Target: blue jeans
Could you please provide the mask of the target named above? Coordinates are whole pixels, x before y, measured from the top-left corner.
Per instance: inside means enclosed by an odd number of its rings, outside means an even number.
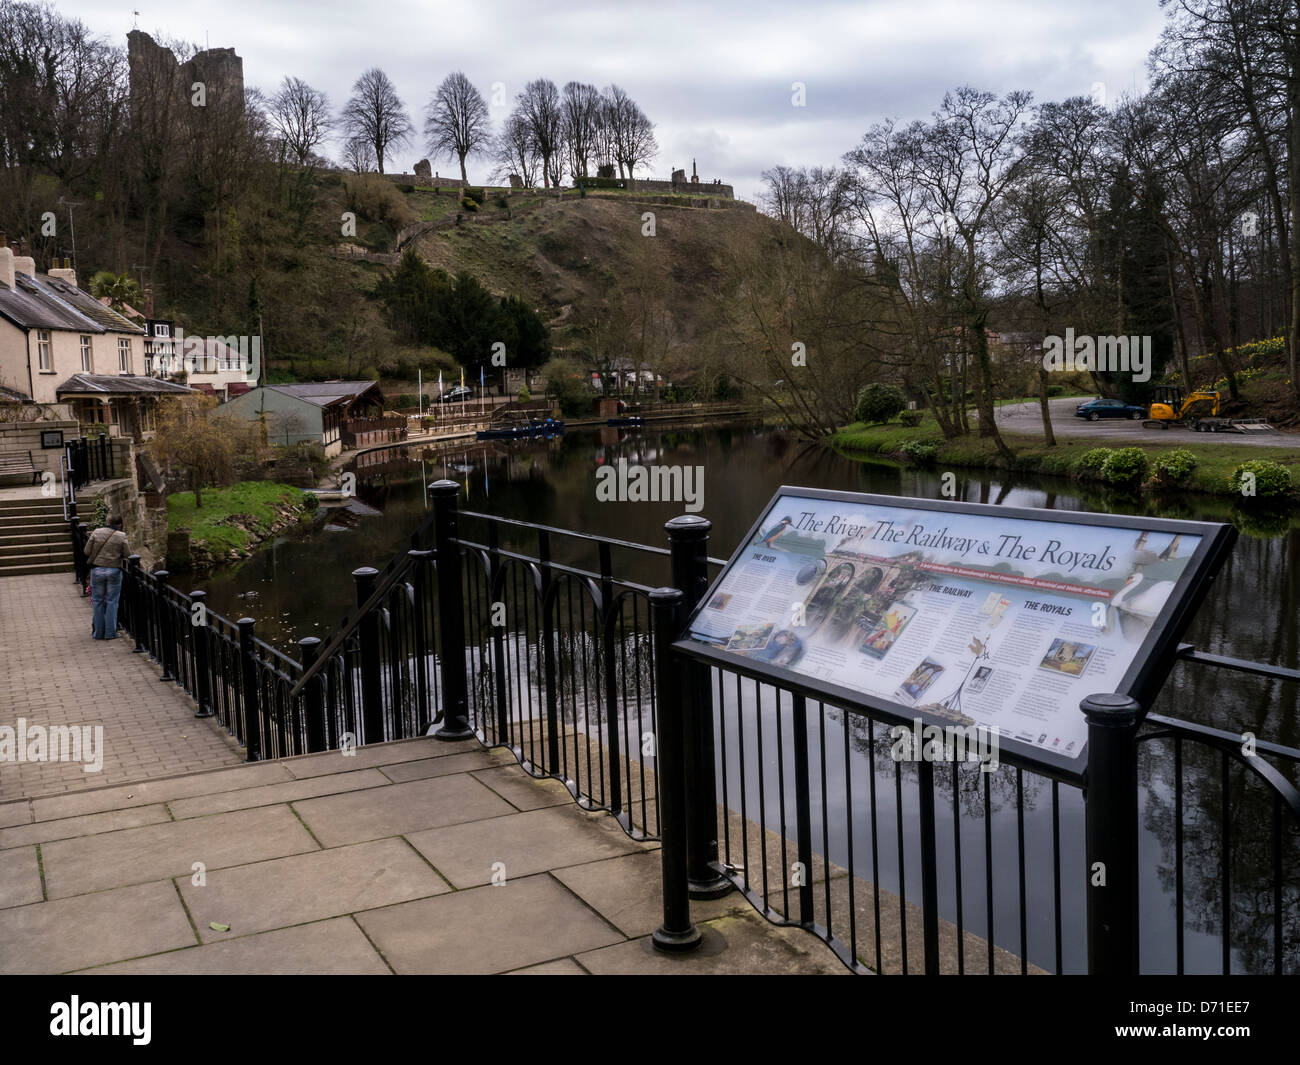
[[[94,639],[115,638],[117,631],[118,602],[123,581],[123,572],[120,568],[94,567],[91,572],[90,579],[93,607],[93,623],[92,634]]]

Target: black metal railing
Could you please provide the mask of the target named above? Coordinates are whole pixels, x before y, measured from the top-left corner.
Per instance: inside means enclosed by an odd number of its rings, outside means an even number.
[[[108,436],[102,434],[92,438],[82,437],[65,445],[69,481],[74,492],[89,483],[98,480],[112,479],[117,476],[117,468],[114,445]]]
[[[256,637],[252,619],[228,620],[132,559],[124,586],[121,617],[139,652],[148,654],[257,760],[427,735],[507,747],[530,774],[560,780],[584,808],[608,810],[634,839],[661,839],[665,918],[654,939],[663,949],[688,950],[700,940],[690,921],[690,901],[738,890],[768,919],[817,934],[854,972],[1194,972],[1207,968],[1207,942],[1221,972],[1300,971],[1299,751],[1166,717],[1148,716],[1140,728],[1137,704],[1117,695],[1085,699],[1090,748],[1086,786],[1028,763],[904,760],[892,756],[891,729],[904,722],[885,713],[821,702],[796,683],[699,662],[670,647],[720,561],[707,556],[709,522],[690,515],[669,522],[663,548],[459,510],[456,483],[430,485],[434,511],[385,568],[354,571],[357,608],[327,640],[301,639],[297,661]],[[1204,654],[1184,646],[1178,656],[1188,668],[1227,669],[1285,683],[1300,680],[1300,671]]]

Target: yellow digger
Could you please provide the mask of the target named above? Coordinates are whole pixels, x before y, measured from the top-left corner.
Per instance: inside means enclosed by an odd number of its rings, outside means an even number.
[[[1276,431],[1263,419],[1256,418],[1242,419],[1219,417],[1222,403],[1219,391],[1196,389],[1185,396],[1177,386],[1156,386],[1148,410],[1148,417],[1143,423],[1144,427],[1166,429],[1175,426],[1191,428],[1198,432],[1235,432],[1244,433]]]

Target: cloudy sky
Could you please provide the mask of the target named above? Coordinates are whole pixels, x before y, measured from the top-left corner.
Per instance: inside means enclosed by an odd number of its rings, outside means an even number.
[[[424,0],[195,0],[152,7],[144,0],[136,18],[128,0],[57,0],[58,9],[122,44],[133,23],[146,32],[215,47],[234,47],[243,60],[246,83],[271,93],[286,74],[306,79],[340,107],[360,71],[378,64],[393,78],[419,129],[431,91],[448,71],[461,68],[491,101],[494,85],[505,104],[491,109],[498,124],[525,82],[536,77],[623,85],[656,124],[661,152],[650,167],[659,178],[697,158],[701,179],[734,183],[738,197],[753,199],[763,170],[773,165],[832,165],[877,120],[927,117],[948,89],[965,83],[998,93],[1028,88],[1039,101],[1091,94],[1101,84],[1109,101],[1144,87],[1146,56],[1165,20],[1156,0],[916,0],[689,2],[633,0],[604,4],[474,0],[449,4]],[[422,137],[385,169],[406,171],[426,153]],[[470,180],[485,180],[491,164],[470,158]],[[795,82],[804,85],[805,106],[793,106]],[[433,168],[447,174],[457,169],[450,160],[434,160]]]

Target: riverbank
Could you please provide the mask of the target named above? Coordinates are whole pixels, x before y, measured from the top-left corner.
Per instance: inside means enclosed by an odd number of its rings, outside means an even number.
[[[194,492],[175,493],[167,497],[168,523],[168,565],[173,568],[187,555],[192,568],[204,570],[223,563],[239,561],[249,557],[261,543],[310,520],[319,507],[319,501],[313,494],[288,485],[271,482],[242,482],[229,487],[206,489],[202,492],[202,508],[196,508]]]
[[[849,457],[872,457],[915,466],[1009,471],[1067,477],[1080,481],[1101,481],[1097,456],[1083,457],[1100,449],[1139,448],[1153,465],[1173,451],[1186,451],[1195,456],[1196,464],[1177,486],[1179,491],[1192,491],[1223,497],[1241,497],[1232,475],[1242,463],[1264,460],[1277,463],[1286,468],[1291,480],[1290,498],[1295,499],[1300,481],[1300,447],[1271,447],[1265,450],[1246,444],[1224,443],[1219,435],[1210,444],[1207,437],[1185,432],[1161,434],[1161,438],[1149,440],[1127,435],[1108,436],[1104,431],[1081,438],[1059,439],[1054,447],[1048,447],[1040,435],[1001,430],[1002,437],[1015,455],[1010,459],[999,453],[992,440],[971,435],[946,441],[932,421],[913,428],[896,423],[869,426],[859,423],[844,427],[831,437],[832,446]]]

